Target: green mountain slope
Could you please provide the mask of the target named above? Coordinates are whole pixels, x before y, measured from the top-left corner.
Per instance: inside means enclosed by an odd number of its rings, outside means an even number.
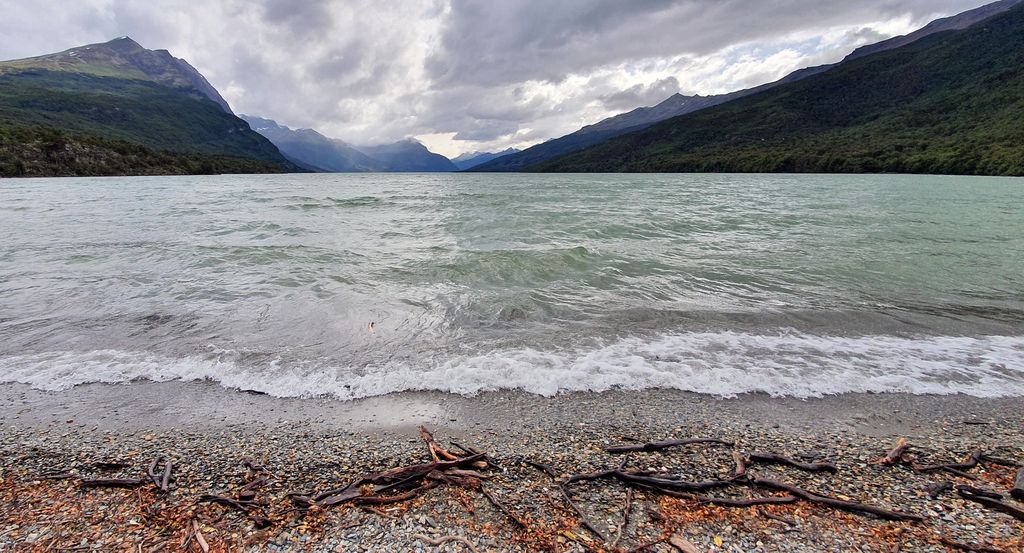
[[[640,107],[629,112],[617,115],[584,127],[573,133],[535,145],[517,154],[504,156],[474,167],[472,171],[516,171],[605,142],[615,137],[643,130],[661,121],[705,109],[768,90],[775,87],[810,77],[829,70],[837,64],[829,64],[799,69],[776,81],[729,93],[709,96],[687,96],[677,93],[653,107]],[[860,47],[845,59],[850,60],[907,45],[933,34],[945,31],[963,29],[998,14],[1007,12],[1022,0],[999,0],[994,2],[956,15],[935,20],[924,27],[907,35],[894,37],[881,42]]]
[[[572,172],[678,172],[889,172],[1024,175],[1024,6],[1020,6],[961,31],[941,32],[900,48],[847,61],[824,73],[708,109],[667,120],[642,131],[626,135],[576,153],[531,166],[528,170]]]
[[[211,172],[260,172],[289,170],[294,168],[268,140],[251,130],[246,122],[234,116],[213,89],[202,90],[202,76],[166,53],[148,51],[121,39],[102,45],[96,45],[49,56],[0,63],[0,175],[149,174]],[[89,47],[87,60],[85,54],[70,55]]]

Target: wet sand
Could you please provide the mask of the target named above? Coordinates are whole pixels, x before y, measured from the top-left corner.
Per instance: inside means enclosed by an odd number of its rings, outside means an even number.
[[[932,434],[962,424],[964,432],[972,434],[993,427],[1018,427],[1024,419],[1024,398],[980,398],[960,395],[930,396],[899,394],[848,394],[809,399],[775,398],[761,394],[748,394],[729,399],[672,390],[621,391],[598,393],[573,393],[548,398],[519,392],[492,392],[470,397],[434,392],[408,392],[344,402],[326,398],[281,398],[223,388],[210,382],[138,382],[118,385],[92,384],[57,392],[41,391],[21,385],[0,385],[0,418],[5,428],[89,427],[108,432],[179,429],[266,428],[298,422],[315,431],[340,430],[363,433],[404,434],[422,423],[460,434],[476,429],[535,430],[546,426],[579,425],[625,429],[637,426],[654,429],[683,426],[744,425],[800,434],[820,430],[847,432],[879,437]]]

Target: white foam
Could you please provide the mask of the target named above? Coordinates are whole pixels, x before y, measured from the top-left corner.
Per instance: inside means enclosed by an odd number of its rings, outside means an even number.
[[[331,396],[351,399],[409,390],[436,390],[466,395],[498,390],[520,390],[545,396],[576,391],[638,390],[652,388],[669,388],[727,397],[750,392],[803,398],[851,392],[899,392],[915,394],[965,394],[981,397],[1024,396],[1024,336],[902,338],[890,336],[835,337],[790,333],[766,335],[730,332],[666,334],[653,339],[629,338],[594,348],[557,352],[521,348],[423,361],[419,366],[395,365],[354,369],[310,362],[300,367],[267,366],[246,368],[224,353],[176,358],[143,353],[111,350],[85,352],[53,352],[0,358],[0,382],[16,382],[47,390],[62,390],[85,383],[114,383],[145,379],[155,381],[211,380],[230,388],[256,390],[283,397]]]

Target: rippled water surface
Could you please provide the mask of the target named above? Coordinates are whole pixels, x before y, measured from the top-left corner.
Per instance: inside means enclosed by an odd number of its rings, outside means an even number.
[[[856,391],[1024,395],[1024,180],[911,176],[625,175],[326,175],[0,180],[0,379],[54,390],[93,381],[203,379],[284,396],[329,394],[346,399],[409,389],[435,389],[464,393],[511,387],[544,394],[574,390],[667,387],[724,395],[754,391],[801,396]]]

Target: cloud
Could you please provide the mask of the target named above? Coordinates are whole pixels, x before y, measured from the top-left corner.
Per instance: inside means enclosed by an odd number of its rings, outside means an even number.
[[[709,94],[726,92],[774,80],[802,66],[838,61],[857,46],[911,30],[936,17],[975,8],[985,0],[864,0],[857,2],[806,0],[508,0],[499,3],[486,0],[175,0],[76,0],[0,1],[0,59],[28,57],[128,34],[148,48],[164,48],[190,61],[221,91],[236,111],[269,117],[293,127],[311,127],[353,143],[378,143],[414,136],[449,155],[468,150],[503,149],[559,136],[616,113],[659,102],[675,92]]]
[[[678,79],[672,75],[649,84],[637,84],[625,90],[601,96],[600,99],[604,106],[613,111],[628,111],[637,107],[654,105],[679,92],[680,86]]]

